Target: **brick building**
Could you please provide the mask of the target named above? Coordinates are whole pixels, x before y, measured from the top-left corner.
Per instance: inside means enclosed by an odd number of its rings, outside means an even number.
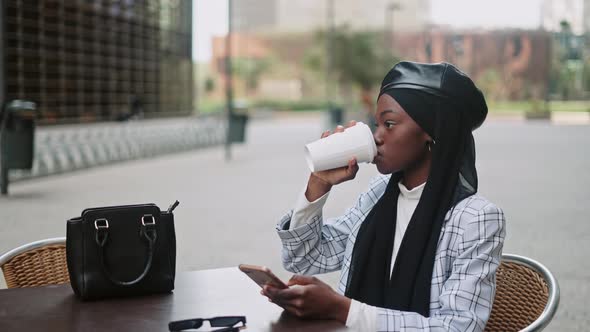
[[[518,99],[542,96],[547,87],[551,55],[551,33],[538,30],[456,31],[440,29],[431,29],[430,31],[402,33],[395,35],[393,39],[394,53],[402,59],[423,62],[449,62],[455,64],[467,73],[490,94],[490,97],[500,99]],[[303,69],[306,52],[313,46],[314,40],[310,34],[262,35],[235,34],[233,41],[233,56],[257,59],[273,56],[288,66],[297,68],[300,73]],[[213,58],[218,74],[223,75],[225,49],[224,38],[216,38],[213,43]],[[301,87],[309,86],[310,82],[302,82]],[[289,79],[300,79],[301,75],[296,75]],[[306,91],[302,91],[302,96],[306,98]]]

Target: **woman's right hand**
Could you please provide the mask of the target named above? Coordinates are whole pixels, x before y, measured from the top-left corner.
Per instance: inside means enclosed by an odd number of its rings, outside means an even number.
[[[307,189],[305,195],[309,202],[314,201],[329,191],[333,185],[336,185],[349,180],[354,179],[359,169],[356,159],[353,158],[349,161],[347,166],[333,169],[315,172],[311,173],[308,183]],[[322,134],[321,138],[325,138],[334,133],[343,132],[346,128],[342,126],[337,126],[333,133],[327,131]],[[347,128],[356,125],[356,121],[350,121],[346,127]]]

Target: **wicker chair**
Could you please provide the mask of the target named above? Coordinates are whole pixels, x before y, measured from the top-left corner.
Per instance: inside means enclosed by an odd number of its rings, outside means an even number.
[[[45,285],[70,283],[66,260],[65,237],[41,240],[29,243],[14,249],[0,256],[0,267],[2,268],[6,282],[8,288],[15,288],[41,286]]]
[[[497,288],[490,318],[484,331],[540,331],[546,327],[553,317],[558,307],[560,295],[558,283],[550,271],[543,265],[527,257],[509,254],[504,254],[497,272]]]

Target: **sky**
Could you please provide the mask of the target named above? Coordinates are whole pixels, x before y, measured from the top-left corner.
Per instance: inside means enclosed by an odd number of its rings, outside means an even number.
[[[489,28],[494,27],[536,28],[540,25],[541,9],[541,4],[542,0],[431,0],[431,18],[434,23],[445,24],[449,24],[453,26],[462,28],[477,27]]]
[[[211,56],[211,38],[215,36],[227,34],[227,0],[193,0],[193,60],[198,61],[208,61]]]
[[[506,27],[517,28],[537,28],[540,23],[541,0],[431,0],[431,20],[437,24],[445,24],[459,28],[481,27],[486,28],[502,28]],[[200,62],[209,60],[211,56],[211,37],[227,34],[227,0],[194,0],[193,11],[193,34],[194,38],[193,49],[193,59]]]

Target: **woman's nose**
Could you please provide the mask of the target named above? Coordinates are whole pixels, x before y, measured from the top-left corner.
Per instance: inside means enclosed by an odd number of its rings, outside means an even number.
[[[379,134],[379,130],[377,129],[376,129],[373,135],[374,140],[376,145],[379,146],[383,144],[383,141]]]

